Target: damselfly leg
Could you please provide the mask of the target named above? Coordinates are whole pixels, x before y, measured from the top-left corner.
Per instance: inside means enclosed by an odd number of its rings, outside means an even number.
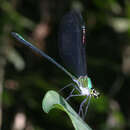
[[[82,119],[84,117],[83,106],[87,101],[88,100],[88,96],[83,100],[80,105],[79,112],[78,113],[79,115],[81,115]],[[81,114],[82,114],[82,115]]]
[[[88,97],[88,96],[81,102],[80,106],[79,111],[78,113],[80,117],[81,116],[84,121],[85,118],[87,113],[88,107],[89,106],[91,97]],[[66,101],[70,99],[71,97],[82,96],[84,95],[80,94],[77,94],[73,95],[73,93],[75,89],[75,88],[71,91],[70,95],[66,98]],[[83,108],[85,104],[87,101],[88,100],[88,104],[87,102],[85,109],[84,111],[84,108]],[[90,99],[88,99],[88,98],[89,98]]]
[[[92,96],[90,96],[87,104],[85,109],[85,113],[83,119],[85,119],[88,109],[90,103],[91,97]]]
[[[71,86],[78,90],[80,92],[79,88],[73,83],[71,83],[67,85],[60,89],[59,92],[60,92],[67,88]]]
[[[90,104],[91,96],[89,98],[88,96],[81,102],[80,106],[78,115],[79,114],[82,118],[84,120],[85,119],[87,112],[89,104]],[[83,107],[87,101],[88,99],[88,103],[86,105],[85,110],[84,112]]]
[[[69,95],[66,99],[67,101],[67,98],[71,95],[72,95],[75,90],[75,88],[73,88]]]
[[[70,99],[71,97],[82,96],[84,96],[82,94],[78,94],[72,95],[73,94],[69,95],[66,99],[66,101]]]
[[[73,88],[69,95],[66,99],[67,100],[71,97],[75,96],[73,94],[73,93],[76,89],[79,93],[81,93],[80,89],[73,83],[71,83],[67,85],[58,91],[60,92],[69,87],[72,86]]]

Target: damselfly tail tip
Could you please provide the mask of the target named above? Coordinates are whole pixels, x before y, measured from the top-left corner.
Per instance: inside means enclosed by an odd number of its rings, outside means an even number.
[[[11,32],[11,35],[15,38],[17,39],[18,35],[16,32]]]
[[[15,32],[11,32],[11,35],[16,39],[20,41],[25,39],[17,33]]]
[[[15,32],[11,32],[11,35],[14,36],[18,33]]]

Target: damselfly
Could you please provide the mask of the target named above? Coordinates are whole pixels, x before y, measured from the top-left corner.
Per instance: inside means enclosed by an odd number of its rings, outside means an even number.
[[[84,40],[85,34],[81,34],[86,32],[83,29],[83,33],[82,31],[82,27],[85,29],[84,27],[79,25],[78,24],[78,19],[75,25],[80,27],[76,28],[78,29],[74,28],[78,31],[81,27],[81,30],[78,32],[79,36],[76,34],[76,35],[81,38],[77,40],[78,39],[74,38],[73,41],[68,39],[64,39],[64,36],[68,36],[67,35],[72,39],[74,32],[77,32],[74,30],[70,30],[71,29],[68,25],[70,25],[70,18],[72,18],[72,20],[71,21],[75,20],[73,18],[77,16],[76,15],[80,16],[79,19],[81,19],[81,17],[77,12],[73,12],[71,13],[64,18],[68,20],[65,22],[66,20],[63,19],[64,22],[62,23],[60,31],[60,38],[59,42],[61,41],[61,44],[59,43],[60,49],[60,53],[62,57],[68,66],[72,66],[73,70],[75,70],[77,77],[73,75],[66,69],[49,56],[45,53],[39,49],[37,48],[29,42],[27,41],[21,36],[18,33],[12,32],[13,37],[15,38],[23,44],[27,46],[38,53],[39,54],[47,59],[54,64],[63,71],[72,79],[75,84],[70,84],[61,89],[63,90],[71,85],[74,87],[71,92],[69,96],[65,99],[67,100],[72,97],[77,96],[85,96],[85,98],[80,105],[79,112],[79,116],[80,114],[82,118],[85,118],[90,101],[91,97],[96,97],[96,99],[99,95],[99,92],[98,92],[93,88],[92,87],[91,79],[87,76],[86,71],[86,65],[85,46],[85,42]],[[71,32],[66,32],[63,28],[67,25],[67,29],[68,27]],[[85,110],[83,110],[83,106],[87,101],[88,100]],[[76,89],[79,93],[80,94],[73,94],[73,93]],[[68,46],[67,43],[69,43],[65,40],[68,40],[73,43],[70,43]],[[74,24],[72,22],[73,26]],[[70,26],[73,27],[72,25]],[[68,22],[69,20],[69,24]],[[73,34],[70,34],[71,33]]]

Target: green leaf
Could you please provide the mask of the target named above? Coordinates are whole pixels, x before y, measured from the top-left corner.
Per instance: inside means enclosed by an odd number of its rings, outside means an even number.
[[[70,118],[75,129],[76,130],[92,130],[80,117],[73,109],[66,101],[65,99],[56,92],[54,91],[48,91],[45,96],[42,102],[42,107],[44,111],[44,112],[48,113],[51,109],[55,109],[53,108],[59,109],[65,112],[66,112],[66,113],[69,117]]]

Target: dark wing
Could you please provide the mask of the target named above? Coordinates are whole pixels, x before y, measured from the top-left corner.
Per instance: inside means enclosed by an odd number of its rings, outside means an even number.
[[[58,39],[59,37],[59,52],[62,59],[66,66],[74,72],[78,77],[86,75],[86,57],[85,44],[83,42],[83,38],[82,40],[83,35],[82,28],[84,26],[84,22],[82,17],[80,13],[74,10],[73,10],[63,17],[60,27],[59,32]]]

